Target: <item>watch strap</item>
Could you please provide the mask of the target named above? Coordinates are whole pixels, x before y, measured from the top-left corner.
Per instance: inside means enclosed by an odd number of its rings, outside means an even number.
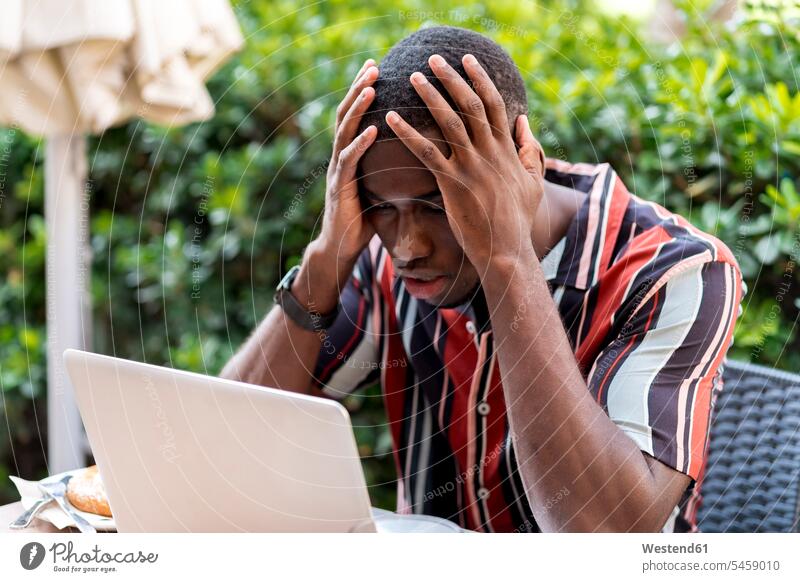
[[[318,331],[329,328],[334,322],[338,314],[339,310],[338,305],[332,312],[324,314],[311,310],[307,310],[295,297],[291,291],[291,286],[299,271],[299,267],[295,265],[286,275],[278,286],[274,298],[275,303],[280,305],[287,317],[303,329],[310,331]]]

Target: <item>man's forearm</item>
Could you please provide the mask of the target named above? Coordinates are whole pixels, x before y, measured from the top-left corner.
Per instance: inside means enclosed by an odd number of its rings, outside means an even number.
[[[325,334],[324,330],[310,331],[299,326],[286,316],[280,306],[274,306],[245,343],[226,365],[221,374],[222,377],[264,386],[274,387],[304,393],[309,393],[313,373]],[[314,241],[306,251],[300,271],[292,287],[293,296],[308,310],[324,313],[334,310],[337,304],[339,291],[352,270],[352,264],[337,264],[322,242]]]
[[[483,287],[489,307],[511,429],[523,483],[537,523],[546,531],[651,530],[660,528],[664,509],[657,501],[658,495],[647,461],[636,445],[609,418],[591,396],[576,361],[534,250],[529,248],[513,261],[494,261],[484,278]],[[565,487],[570,493],[548,510],[554,495]]]

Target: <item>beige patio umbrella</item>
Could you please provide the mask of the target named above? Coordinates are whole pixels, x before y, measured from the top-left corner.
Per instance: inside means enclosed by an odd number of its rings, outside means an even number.
[[[228,0],[3,0],[3,14],[0,18],[0,124],[47,138],[45,152],[45,210],[47,229],[48,436],[48,470],[53,473],[77,467],[84,463],[85,440],[71,385],[63,367],[62,354],[66,348],[85,348],[90,345],[91,315],[88,285],[91,261],[87,244],[90,194],[87,184],[86,133],[100,133],[135,116],[169,126],[209,119],[215,109],[203,82],[244,42]]]

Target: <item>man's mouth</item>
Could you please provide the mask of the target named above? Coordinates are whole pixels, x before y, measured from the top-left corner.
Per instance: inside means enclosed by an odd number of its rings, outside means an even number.
[[[428,277],[430,276],[418,277],[401,276],[406,288],[410,294],[418,299],[426,300],[434,297],[442,293],[446,288],[447,282],[447,278],[443,276]]]

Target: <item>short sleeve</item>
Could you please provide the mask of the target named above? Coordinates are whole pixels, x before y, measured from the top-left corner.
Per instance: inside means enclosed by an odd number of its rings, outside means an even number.
[[[373,262],[370,248],[366,248],[361,254],[352,274],[340,295],[340,312],[333,325],[323,333],[322,343],[315,369],[313,384],[329,397],[340,399],[361,387],[366,386],[376,381],[379,377],[380,331],[380,319],[375,303],[378,292],[373,280]]]
[[[589,373],[588,382],[590,390],[612,420],[646,453],[696,480],[701,472],[706,452],[710,416],[723,359],[730,345],[742,295],[741,275],[734,263],[714,261],[677,269],[666,275],[645,295],[641,305],[636,306],[614,340],[600,352]]]

